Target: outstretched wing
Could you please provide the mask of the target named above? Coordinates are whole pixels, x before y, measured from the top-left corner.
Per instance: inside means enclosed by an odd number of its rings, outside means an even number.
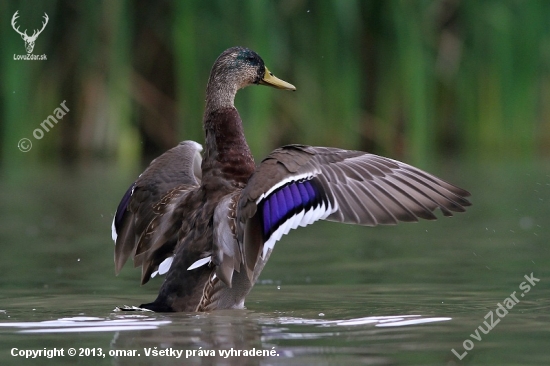
[[[152,262],[147,261],[148,251],[152,249],[159,253],[158,249],[167,243],[172,249],[175,244],[175,236],[181,224],[175,212],[179,202],[185,197],[188,192],[194,189],[199,185],[201,177],[201,156],[202,146],[194,141],[183,141],[177,146],[169,150],[151,162],[149,166],[130,187],[123,197],[116,211],[112,225],[112,236],[115,243],[115,270],[117,274],[130,256],[134,255],[134,262],[136,266],[143,265],[142,278],[142,283],[146,283],[151,273],[161,267],[158,271],[163,272],[161,262],[171,256],[171,249],[167,248]],[[169,262],[164,267],[169,267]]]
[[[421,218],[431,220],[437,219],[433,211],[439,208],[445,216],[452,216],[452,212],[462,212],[470,203],[465,197],[470,196],[468,192],[421,170],[398,161],[362,152],[323,147],[315,147],[299,145],[290,145],[275,150],[259,165],[243,191],[238,206],[238,236],[250,278],[259,256],[265,257],[267,253],[283,235],[300,226],[306,226],[320,219],[371,226],[396,224],[400,221],[413,222]]]

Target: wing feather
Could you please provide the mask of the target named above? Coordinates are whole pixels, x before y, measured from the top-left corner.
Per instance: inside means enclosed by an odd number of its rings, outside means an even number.
[[[117,209],[113,222],[113,239],[115,243],[115,272],[119,272],[129,257],[133,255],[136,266],[141,265],[143,275],[142,282],[147,282],[150,274],[158,269],[158,265],[172,255],[171,248],[174,244],[174,236],[181,224],[178,220],[175,208],[188,192],[196,188],[200,184],[201,176],[200,166],[202,146],[194,141],[183,141],[177,146],[169,150],[151,162],[147,169],[143,172],[127,191]],[[149,252],[153,248],[157,256],[153,262],[149,261]],[[157,249],[164,245],[168,245],[165,251]]]
[[[463,212],[470,203],[467,198],[470,193],[419,169],[395,160],[367,153],[333,148],[290,145],[275,150],[259,165],[242,192],[237,209],[237,236],[249,278],[253,276],[255,264],[261,254],[267,252],[264,246],[267,242],[271,249],[275,241],[291,229],[309,224],[320,219],[371,226],[396,224],[400,222],[413,222],[422,219],[434,220],[438,217],[433,213],[437,208],[446,216],[452,216],[453,212]]]
[[[216,267],[216,274],[228,287],[232,287],[232,277],[234,271],[240,272],[240,268],[242,257],[236,236],[236,202],[241,191],[236,191],[233,195],[228,195],[221,200],[217,206],[214,213],[213,223],[214,233],[213,237],[212,260]]]

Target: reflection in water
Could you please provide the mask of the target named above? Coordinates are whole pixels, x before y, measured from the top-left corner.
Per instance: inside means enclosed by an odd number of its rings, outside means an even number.
[[[86,332],[101,332],[120,331],[157,329],[159,326],[169,324],[171,321],[161,321],[142,315],[134,315],[130,316],[125,316],[120,319],[107,319],[95,317],[90,317],[80,316],[76,317],[62,318],[55,320],[36,322],[22,322],[0,323],[0,327],[11,328],[26,328],[18,331],[18,333],[63,333]]]
[[[332,320],[324,321],[316,319],[286,318],[280,318],[280,324],[310,324],[326,326],[350,326],[372,324],[378,327],[393,327],[415,325],[426,323],[438,322],[452,320],[448,317],[441,317],[423,318],[419,315],[405,315],[401,316],[376,316],[352,319],[348,320]]]
[[[115,332],[109,346],[115,350],[137,350],[145,360],[145,350],[162,350],[171,349],[183,351],[181,358],[185,357],[187,362],[198,364],[208,363],[235,365],[248,364],[258,362],[266,357],[243,357],[238,351],[273,350],[274,358],[267,357],[273,361],[318,352],[310,347],[284,346],[288,340],[295,340],[330,339],[343,333],[371,332],[377,327],[400,327],[452,320],[446,317],[423,317],[419,315],[387,316],[376,316],[348,319],[327,320],[292,317],[272,317],[245,310],[230,310],[199,314],[158,314],[154,313],[136,314],[127,314],[113,313],[107,318],[85,316],[67,317],[54,320],[34,322],[8,322],[0,323],[0,328],[8,330],[15,328],[17,333],[60,333]],[[135,363],[135,358],[116,358],[116,364]],[[209,357],[197,354],[198,350],[213,353]]]
[[[14,322],[0,323],[0,328],[26,328],[17,333],[59,333],[82,332],[103,332],[157,329],[161,326],[171,324],[172,320],[158,320],[152,316],[132,314],[133,315],[116,315],[114,319],[79,316],[39,322]],[[377,327],[394,327],[414,325],[452,320],[448,317],[436,317],[424,318],[419,315],[405,315],[401,316],[376,316],[343,320],[324,320],[287,317],[273,318],[255,318],[258,325],[294,325],[337,326],[354,326],[371,324]],[[201,319],[207,326],[218,325],[214,328],[224,333],[228,325],[240,325],[243,318],[235,324],[233,320],[238,319],[230,315],[211,314],[197,315],[189,317],[191,323],[196,326],[202,325],[194,322],[195,319]],[[252,315],[249,319],[255,319]],[[196,328],[198,332],[201,328]]]
[[[479,364],[548,364],[547,346],[550,342],[550,287],[543,281],[550,276],[549,266],[550,214],[550,165],[506,162],[504,166],[482,164],[477,168],[461,164],[446,166],[445,176],[454,181],[459,173],[462,184],[475,194],[474,210],[450,220],[374,228],[352,227],[324,222],[295,231],[279,244],[246,302],[251,310],[202,314],[110,313],[114,306],[122,303],[139,304],[159,293],[155,285],[143,288],[136,285],[138,273],[129,268],[115,279],[112,267],[112,244],[109,231],[113,206],[129,177],[122,177],[119,171],[89,166],[78,174],[62,174],[56,169],[25,170],[33,173],[13,183],[0,176],[0,200],[7,209],[0,210],[0,240],[2,244],[0,308],[0,365],[15,363],[8,349],[42,349],[46,347],[101,347],[106,350],[138,350],[142,357],[120,357],[105,361],[110,364],[246,364],[325,365],[386,364],[415,365],[460,363],[450,349],[457,349],[484,320],[487,311],[518,287],[518,276],[533,272],[542,277],[541,282],[496,329],[478,342],[464,361]],[[186,350],[275,349],[280,357],[236,359],[197,357],[185,359],[145,357],[143,350],[147,348]],[[80,364],[92,363],[92,359],[79,359]],[[390,314],[407,314],[402,316],[370,317]],[[72,361],[56,359],[60,363]]]

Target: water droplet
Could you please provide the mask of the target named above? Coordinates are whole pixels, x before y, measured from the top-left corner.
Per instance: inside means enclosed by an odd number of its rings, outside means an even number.
[[[80,262],[80,258],[79,259],[78,257],[77,262]]]
[[[280,290],[281,286],[277,286],[277,289]]]
[[[320,318],[321,317],[325,316],[325,314],[323,313],[319,313]]]

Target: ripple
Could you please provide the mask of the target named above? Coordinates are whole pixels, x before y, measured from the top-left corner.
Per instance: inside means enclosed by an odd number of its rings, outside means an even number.
[[[170,324],[171,320],[158,320],[154,318],[142,315],[135,315],[131,315],[117,316],[117,319],[78,316],[38,322],[14,322],[0,323],[0,328],[24,328],[16,333],[65,333],[88,332],[107,332],[120,331],[147,330],[156,329],[164,325]]]
[[[394,327],[414,325],[427,323],[447,321],[452,320],[452,318],[446,317],[432,317],[424,318],[420,315],[397,315],[395,316],[376,316],[356,318],[347,320],[330,320],[308,319],[301,318],[283,317],[278,319],[280,324],[303,324],[325,326],[353,326],[371,324],[377,327]]]

